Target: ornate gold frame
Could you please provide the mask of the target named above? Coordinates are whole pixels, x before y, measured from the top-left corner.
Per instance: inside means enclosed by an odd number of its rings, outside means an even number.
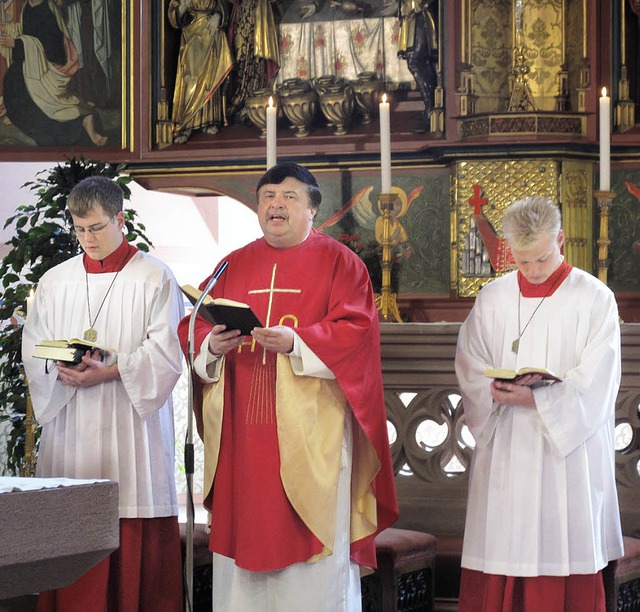
[[[593,263],[593,168],[591,163],[571,160],[561,162],[555,159],[520,159],[499,161],[486,160],[457,162],[453,179],[453,190],[451,220],[451,290],[458,297],[474,297],[482,287],[493,279],[510,271],[508,259],[504,256],[501,219],[505,209],[516,199],[533,195],[545,196],[561,204],[565,237],[565,258],[571,264],[591,272]],[[496,251],[501,253],[500,270],[490,264],[488,254],[490,248],[477,230],[474,214],[481,211],[485,231],[491,231],[497,245]],[[470,250],[481,260],[480,268],[468,260]]]

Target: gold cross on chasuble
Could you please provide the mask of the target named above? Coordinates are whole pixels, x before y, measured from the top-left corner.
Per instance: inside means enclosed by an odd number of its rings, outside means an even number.
[[[252,377],[251,392],[247,414],[247,423],[254,424],[271,424],[275,422],[275,384],[277,355],[274,355],[275,359],[270,359],[267,368],[267,358],[266,349],[263,348],[262,367],[256,359]],[[267,313],[265,324],[266,328],[271,326],[271,317],[275,293],[302,293],[301,289],[293,289],[279,288],[275,287],[276,281],[277,263],[273,265],[270,286],[264,289],[249,290],[248,294],[269,294]]]
[[[274,295],[276,293],[301,293],[301,289],[293,289],[275,288],[275,282],[277,267],[278,263],[275,263],[273,267],[272,272],[270,287],[266,289],[261,289],[251,290],[247,293],[254,294],[269,293],[269,297],[267,315],[265,326],[270,327],[271,323],[270,319],[271,315]]]
[[[269,295],[267,314],[265,323],[265,327],[271,327],[271,317],[274,295],[276,293],[301,293],[301,289],[293,289],[275,288],[275,282],[278,263],[274,263],[272,271],[271,280],[269,288],[261,289],[249,290],[248,294],[257,294],[268,293]],[[263,357],[262,364],[266,365],[266,349],[263,349]]]

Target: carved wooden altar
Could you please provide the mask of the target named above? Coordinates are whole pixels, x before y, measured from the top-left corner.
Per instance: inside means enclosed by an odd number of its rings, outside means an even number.
[[[119,546],[118,489],[117,483],[110,481],[93,482],[65,480],[65,486],[61,486],[53,479],[33,479],[39,489],[29,485],[29,490],[18,490],[0,493],[0,511],[3,517],[0,529],[2,548],[0,552],[0,599],[68,586]],[[13,481],[32,480],[5,478],[1,480],[4,489]]]
[[[640,252],[635,229],[640,223],[640,113],[640,87],[637,1],[624,0],[433,0],[429,4],[438,31],[437,52],[434,56],[437,77],[431,121],[426,132],[416,132],[416,117],[424,106],[420,93],[393,45],[400,22],[388,2],[355,0],[356,13],[346,13],[347,2],[317,1],[315,14],[307,18],[300,12],[315,3],[276,2],[274,6],[283,60],[280,75],[272,82],[275,91],[294,78],[308,83],[331,75],[353,85],[360,73],[373,73],[391,97],[393,182],[408,195],[421,188],[402,220],[408,231],[411,253],[399,273],[398,303],[404,320],[430,320],[443,310],[442,300],[451,299],[450,311],[457,313],[457,302],[503,271],[470,266],[468,251],[470,200],[486,199],[481,211],[500,234],[500,211],[511,198],[539,190],[558,199],[567,223],[567,259],[592,272],[604,265],[610,285],[632,307],[631,321],[640,316],[631,302],[640,291]],[[266,148],[259,126],[241,123],[229,125],[212,135],[196,131],[184,145],[171,144],[171,108],[181,36],[167,21],[168,0],[156,3],[128,0],[123,5],[119,47],[123,59],[122,147],[55,149],[0,148],[0,160],[62,159],[70,154],[129,163],[134,178],[147,188],[196,195],[229,195],[253,207],[253,187],[265,167]],[[318,175],[325,198],[323,224],[363,188],[372,187],[371,202],[379,197],[379,127],[374,108],[368,122],[354,104],[349,128],[339,131],[318,107],[307,135],[297,137],[290,119],[280,109],[277,130],[278,159],[303,163]],[[598,159],[598,99],[602,85],[612,92],[612,200],[607,209],[608,236],[601,236],[595,196]],[[370,240],[370,229],[355,222],[350,233]],[[337,224],[326,230],[336,236],[347,232]],[[609,249],[604,256],[595,254],[598,240]]]

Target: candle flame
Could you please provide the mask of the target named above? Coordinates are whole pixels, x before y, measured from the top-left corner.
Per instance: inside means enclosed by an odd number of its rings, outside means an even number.
[[[603,87],[602,90],[602,97],[606,97],[607,95],[607,91],[606,87]]]
[[[386,103],[387,101],[387,95],[385,92],[382,96],[382,100],[381,98],[382,103]]]
[[[268,103],[269,107],[273,107],[273,97],[271,96],[270,95]]]

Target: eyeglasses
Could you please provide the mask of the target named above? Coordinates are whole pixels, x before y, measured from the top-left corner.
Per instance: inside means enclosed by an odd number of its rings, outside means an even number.
[[[113,222],[115,218],[115,215],[106,222],[102,224],[97,224],[87,227],[89,228],[75,227],[74,225],[74,231],[78,236],[82,237],[86,234],[94,235],[99,233],[103,231],[107,227],[109,223]]]

